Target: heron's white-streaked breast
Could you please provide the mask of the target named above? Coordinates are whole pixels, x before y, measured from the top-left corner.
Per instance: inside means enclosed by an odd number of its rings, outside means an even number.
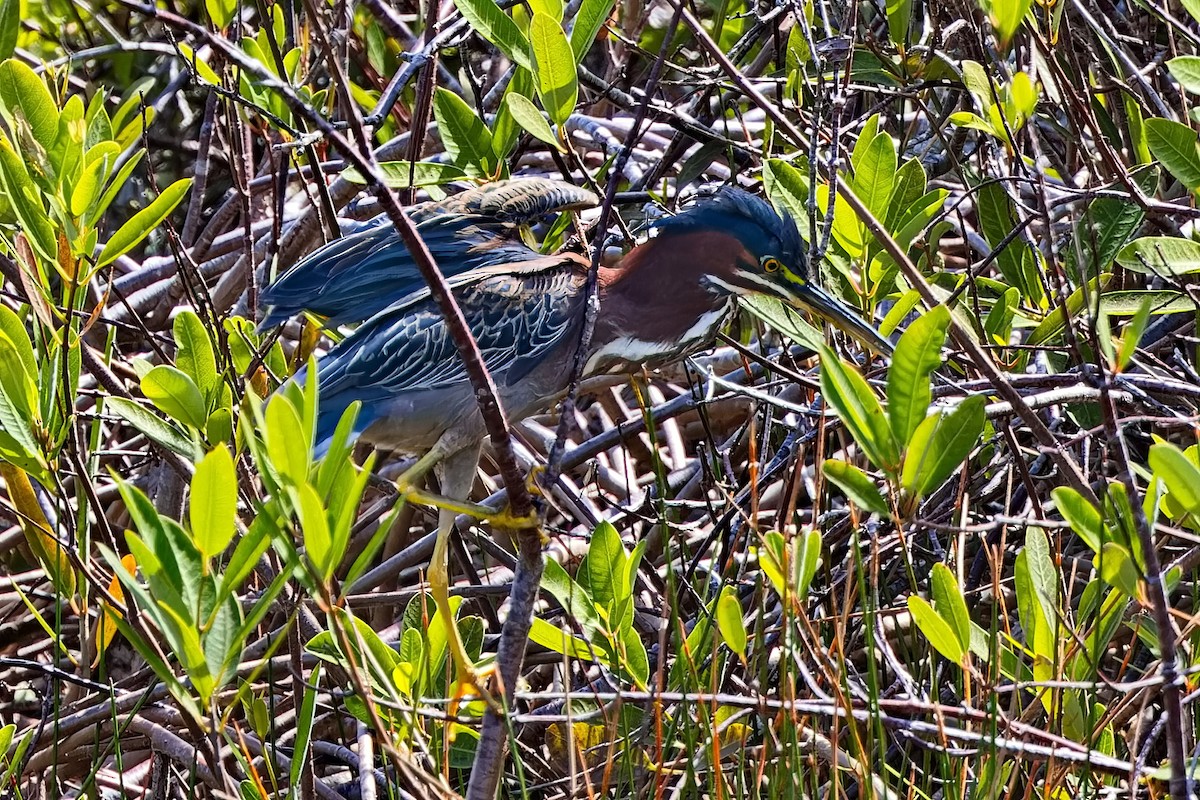
[[[633,335],[618,336],[600,347],[591,355],[585,368],[585,374],[611,373],[624,371],[630,367],[649,363],[653,366],[669,362],[702,348],[710,342],[730,311],[732,303],[726,303],[721,306],[703,314],[676,339],[668,341],[646,340]]]

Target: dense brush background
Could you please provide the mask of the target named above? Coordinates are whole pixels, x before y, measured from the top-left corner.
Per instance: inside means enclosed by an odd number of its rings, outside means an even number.
[[[0,797],[355,798],[486,796],[497,778],[504,797],[779,798],[1183,796],[1194,769],[1200,514],[1197,322],[1200,48],[1198,0],[890,1],[609,0],[284,2],[0,0],[0,284]],[[380,213],[375,161],[403,204],[439,199],[469,184],[523,174],[556,177],[616,197],[603,232],[598,211],[545,219],[526,234],[538,247],[618,254],[705,184],[738,183],[798,219],[822,282],[901,342],[892,364],[772,303],[747,304],[714,350],[665,371],[586,386],[569,412],[562,480],[540,496],[549,563],[509,724],[480,735],[481,705],[449,706],[444,634],[421,592],[433,514],[400,503],[392,483],[404,459],[339,446],[318,466],[309,453],[315,396],[271,392],[329,341],[301,320],[259,333],[261,288],[340,228]],[[474,653],[494,654],[517,561],[510,536],[467,522],[451,556],[461,631]],[[545,462],[561,424],[558,409],[518,425],[513,448],[523,470]],[[504,504],[494,459],[486,455],[474,498]]]

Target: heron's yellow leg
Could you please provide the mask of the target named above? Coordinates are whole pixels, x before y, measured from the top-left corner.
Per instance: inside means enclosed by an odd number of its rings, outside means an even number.
[[[454,666],[455,679],[448,713],[454,715],[464,697],[472,693],[494,707],[496,701],[486,686],[492,669],[479,669],[470,657],[460,636],[453,611],[449,602],[448,542],[456,511],[443,509],[439,515],[439,524],[428,574],[429,585],[438,616],[444,623],[449,656]]]

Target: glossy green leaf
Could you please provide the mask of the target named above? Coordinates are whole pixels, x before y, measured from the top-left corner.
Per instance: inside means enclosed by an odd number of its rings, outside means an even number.
[[[1067,251],[1067,270],[1073,281],[1079,283],[1111,268],[1113,260],[1118,258],[1129,239],[1137,233],[1145,220],[1145,212],[1138,204],[1129,202],[1123,198],[1099,197],[1089,203],[1078,223],[1072,227],[1073,245]]]
[[[495,0],[455,0],[455,4],[474,30],[490,43],[494,45],[510,59],[520,66],[529,69],[532,63],[530,58],[528,42],[518,26],[508,14],[499,7]]]
[[[268,404],[265,412],[267,452],[275,469],[295,487],[306,486],[310,464],[311,448],[308,437],[304,433],[300,418],[291,402],[283,395],[275,395]]]
[[[29,133],[35,142],[46,148],[57,138],[59,124],[59,113],[58,108],[44,80],[34,72],[32,68],[22,61],[11,58],[0,64],[0,103],[9,117],[22,119],[29,125]]]
[[[912,0],[887,0],[886,7],[886,14],[888,23],[889,37],[894,45],[901,47],[905,45],[911,20]]]
[[[742,659],[745,660],[748,636],[743,617],[741,605],[736,592],[730,587],[726,586],[722,590],[717,603],[717,619],[718,629],[725,644]]]
[[[575,58],[561,24],[547,14],[535,13],[530,24],[530,41],[534,58],[533,70],[538,95],[552,122],[562,127],[574,109],[577,101],[578,89]]]
[[[934,413],[924,419],[914,431],[906,451],[901,479],[902,486],[918,496],[923,496],[939,486],[958,468],[978,443],[985,423],[984,407],[987,399],[980,394],[965,399],[949,413]]]
[[[971,638],[971,624],[969,612],[964,596],[953,573],[946,565],[939,562],[934,564],[931,579],[931,587],[937,613],[949,624],[963,649],[969,649]]]
[[[148,206],[140,211],[119,228],[106,244],[97,260],[97,267],[101,267],[113,261],[133,248],[163,222],[181,201],[191,185],[193,179],[185,178],[177,181],[169,186]]]
[[[1171,74],[1185,90],[1194,93],[1200,92],[1200,57],[1196,56],[1186,55],[1173,58],[1166,61],[1166,66]]]
[[[1200,469],[1180,448],[1168,443],[1152,445],[1149,454],[1149,463],[1156,476],[1164,482],[1172,500],[1190,514],[1200,515]]]
[[[336,566],[336,556],[325,508],[315,491],[308,483],[298,486],[299,501],[298,510],[302,529],[305,551],[317,574],[324,580],[328,580]]]
[[[400,189],[440,185],[466,177],[466,173],[457,165],[434,162],[387,161],[378,163],[378,167],[387,186]],[[341,177],[350,182],[363,185],[367,183],[365,178],[356,168],[348,168],[341,173]]]
[[[892,432],[899,443],[907,444],[920,423],[927,416],[932,396],[930,377],[941,363],[941,352],[951,318],[948,308],[939,304],[927,313],[919,316],[912,322],[897,343],[889,370],[886,396],[888,417]]]
[[[989,15],[992,24],[1001,43],[1006,46],[1012,39],[1032,5],[1032,0],[986,0],[983,7]]]
[[[576,62],[581,62],[595,41],[600,31],[611,14],[616,0],[582,0],[573,25],[571,35],[571,45]]]
[[[1054,310],[1026,337],[1025,345],[1032,346],[1043,344],[1056,338],[1063,333],[1067,319],[1073,320],[1083,311],[1089,298],[1094,298],[1098,288],[1107,284],[1112,275],[1111,273],[1103,273],[1084,287],[1079,287],[1068,296],[1065,310],[1061,307]]]
[[[160,410],[172,418],[199,430],[204,428],[207,418],[205,403],[199,389],[191,378],[180,370],[170,365],[156,365],[141,380],[141,391]]]
[[[1151,297],[1145,297],[1134,315],[1124,328],[1116,354],[1115,361],[1116,371],[1125,371],[1135,354],[1142,335],[1148,322],[1152,308],[1152,301]]]
[[[1124,268],[1139,273],[1166,276],[1186,275],[1200,272],[1200,242],[1178,237],[1152,237],[1141,237],[1129,243],[1116,255],[1116,261]]]
[[[1099,510],[1076,490],[1070,487],[1061,486],[1052,490],[1051,495],[1059,512],[1075,532],[1093,551],[1098,553],[1104,539],[1104,523]]]
[[[20,0],[0,0],[0,59],[7,59],[13,55],[19,36],[21,23]],[[4,752],[8,747],[0,748],[0,752]]]
[[[577,574],[579,584],[601,608],[608,609],[615,603],[627,598],[631,589],[625,585],[625,564],[628,557],[617,529],[607,521],[603,521],[594,529],[587,551]],[[609,620],[615,628],[618,621]]]
[[[1147,143],[1153,156],[1162,163],[1164,167],[1190,191],[1200,190],[1200,149],[1197,134],[1190,127],[1167,119],[1152,118],[1145,121]]]
[[[894,142],[887,133],[879,133],[860,154],[855,168],[854,183],[854,190],[876,219],[885,219],[888,211],[888,201],[892,195],[897,167],[897,156]]]
[[[505,96],[505,105],[515,121],[528,133],[536,139],[552,146],[561,151],[564,149],[540,111],[536,107],[531,100],[520,94],[510,93]]]
[[[495,167],[491,133],[477,114],[456,94],[439,86],[435,91],[433,109],[447,154],[454,163],[474,174],[490,175]]]
[[[927,601],[917,595],[910,595],[907,600],[907,606],[918,628],[934,648],[944,657],[956,664],[962,665],[965,653],[964,649],[950,624],[938,614]]]
[[[841,489],[849,499],[861,508],[880,515],[886,518],[891,514],[886,501],[876,485],[863,471],[848,463],[836,460],[826,460],[823,465],[823,471],[827,478]]]
[[[1020,299],[1020,291],[1015,287],[1009,287],[995,303],[988,313],[984,321],[984,329],[994,344],[1004,345],[1008,344],[1012,332],[1013,322]]]
[[[1096,565],[1104,582],[1117,589],[1130,598],[1138,598],[1140,579],[1138,570],[1130,553],[1126,548],[1114,542],[1106,542],[1095,560]]]
[[[570,577],[564,568],[552,559],[547,559],[541,583],[542,589],[557,601],[569,615],[575,619],[590,639],[601,627],[601,621],[593,600],[586,590]]]
[[[795,582],[797,594],[802,597],[807,596],[813,579],[821,559],[823,541],[820,529],[812,528],[803,532],[796,540],[796,555]]]
[[[795,342],[814,351],[819,351],[824,343],[824,336],[821,331],[804,319],[796,309],[776,298],[763,294],[751,294],[738,299],[739,304],[775,330]]]
[[[899,449],[882,407],[870,386],[855,368],[845,363],[828,347],[821,346],[821,380],[822,394],[828,404],[833,407],[869,460],[877,467],[889,473],[895,472],[899,464]]]
[[[189,511],[192,534],[202,557],[207,560],[225,551],[234,536],[237,511],[237,480],[232,457],[227,447],[223,444],[216,447],[197,463],[195,473],[192,479]]]
[[[762,538],[762,543],[758,550],[758,561],[763,573],[780,597],[786,598],[790,592],[787,581],[789,557],[788,546],[783,534],[777,531],[767,531]]]
[[[55,231],[46,212],[41,195],[31,179],[24,163],[7,139],[0,139],[0,185],[29,241],[40,257],[52,264],[57,262],[57,240]]]
[[[210,21],[217,30],[224,30],[234,18],[238,5],[237,0],[205,0],[205,8]]]
[[[176,316],[173,323],[173,332],[177,347],[176,366],[193,379],[207,401],[211,397],[219,384],[219,380],[214,349],[204,324],[196,313],[189,309],[185,309]]]
[[[586,661],[594,661],[594,651],[587,642],[572,634],[553,625],[539,617],[534,617],[532,623],[529,634],[530,641],[560,654]]]
[[[176,427],[163,420],[136,402],[125,398],[111,397],[105,400],[106,409],[115,413],[157,445],[191,460],[198,460],[202,455],[199,445]]]

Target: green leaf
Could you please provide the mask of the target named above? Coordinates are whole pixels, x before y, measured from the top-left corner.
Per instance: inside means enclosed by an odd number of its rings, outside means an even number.
[[[763,168],[763,182],[767,195],[776,206],[787,211],[800,228],[803,237],[808,241],[808,215],[809,182],[807,176],[794,165],[780,159],[774,158],[768,160]]]
[[[279,473],[290,481],[294,488],[307,485],[311,453],[311,447],[295,408],[285,396],[277,394],[268,403],[265,414],[267,452],[272,464]]]
[[[1152,299],[1144,296],[1142,303],[1133,317],[1125,327],[1122,333],[1119,347],[1116,354],[1116,371],[1125,371],[1136,351],[1150,316],[1152,308]]]
[[[217,30],[222,30],[229,26],[230,23],[233,19],[237,9],[237,0],[205,0],[205,8],[211,22]]]
[[[583,0],[577,13],[571,35],[571,46],[577,63],[582,61],[609,17],[615,4],[615,0]]]
[[[20,0],[0,0],[0,59],[7,59],[12,56],[15,50],[19,35],[21,22],[20,15]],[[0,748],[0,752],[4,752],[7,748]]]
[[[1073,226],[1074,246],[1069,249],[1067,255],[1067,270],[1073,281],[1078,283],[1110,268],[1112,263],[1132,236],[1141,228],[1146,214],[1140,206],[1122,199],[1110,197],[1101,197],[1093,200],[1088,206],[1079,223]]]
[[[337,555],[334,551],[332,537],[325,508],[312,485],[305,483],[298,486],[299,500],[299,514],[306,553],[316,572],[324,581],[329,579],[337,565]]]
[[[170,417],[200,431],[204,428],[207,416],[205,403],[199,389],[190,377],[177,368],[167,365],[156,365],[141,379],[141,391],[158,408]]]
[[[594,660],[593,650],[589,643],[561,629],[538,617],[534,617],[530,629],[529,640],[554,652],[581,660],[590,661]]]
[[[191,460],[197,460],[203,455],[197,443],[180,430],[149,411],[137,402],[125,398],[111,397],[105,399],[105,408],[115,413],[157,445]]]
[[[894,185],[897,166],[897,158],[895,145],[888,134],[880,132],[859,155],[855,170],[854,183],[855,192],[868,208],[876,219],[887,219],[888,204]]]
[[[384,182],[388,187],[401,189],[440,185],[466,177],[466,173],[457,165],[434,162],[387,161],[378,163],[378,167],[383,176]],[[350,182],[362,185],[367,183],[365,178],[356,168],[348,168],[341,173],[341,177]]]
[[[24,163],[7,139],[0,139],[0,181],[4,194],[31,244],[38,254],[50,264],[57,263],[57,242],[56,233],[45,210],[41,194],[31,179]]]
[[[509,15],[502,10],[494,0],[455,0],[455,4],[474,30],[490,43],[494,45],[510,59],[520,66],[529,69],[531,65],[528,43],[518,26]]]
[[[1143,237],[1128,243],[1116,256],[1117,263],[1129,270],[1140,273],[1167,277],[1192,274],[1200,271],[1200,242],[1177,237]]]
[[[593,600],[582,586],[575,582],[557,561],[547,559],[541,583],[542,588],[560,604],[563,608],[580,626],[590,640],[601,627],[601,620]]]
[[[433,103],[434,114],[447,154],[454,163],[475,174],[482,175],[491,175],[496,167],[491,133],[477,114],[456,94],[439,86],[435,92]]]
[[[927,601],[917,595],[910,595],[907,600],[907,606],[918,628],[936,650],[944,657],[956,664],[962,666],[965,651],[953,629],[948,622],[939,615]]]
[[[192,534],[197,547],[205,561],[225,551],[234,536],[237,511],[237,480],[232,457],[227,447],[222,444],[213,449],[196,466],[196,471],[192,479],[189,511]]]
[[[1067,319],[1074,320],[1085,307],[1089,297],[1094,299],[1096,290],[1108,283],[1112,277],[1112,273],[1102,273],[1101,275],[1076,289],[1068,297],[1065,310],[1060,306],[1046,316],[1026,338],[1025,345],[1030,347],[1042,344],[1058,336],[1063,332]]]
[[[515,121],[528,133],[536,139],[552,146],[561,151],[564,149],[540,111],[536,107],[531,100],[518,93],[510,93],[505,96],[505,105]]]
[[[1200,469],[1180,448],[1168,443],[1152,445],[1149,454],[1149,463],[1155,475],[1163,481],[1170,493],[1171,499],[1190,514],[1200,515]]]
[[[0,364],[0,385],[23,410],[31,411],[37,408],[37,362],[29,335],[20,317],[6,305],[0,305],[0,347],[3,354]]]
[[[949,413],[936,413],[929,416],[918,425],[911,438],[905,457],[901,480],[902,486],[918,496],[923,496],[939,486],[957,469],[978,443],[986,420],[984,410],[986,398],[980,394],[966,398]]]
[[[140,149],[134,152],[119,169],[116,174],[110,179],[99,200],[92,205],[84,214],[84,223],[89,226],[94,225],[108,208],[120,190],[125,187],[130,176],[139,164],[145,151]]]
[[[1151,118],[1144,122],[1148,146],[1155,158],[1191,192],[1200,189],[1200,153],[1197,134],[1190,127],[1167,119]]]
[[[1104,582],[1117,589],[1130,598],[1137,598],[1139,594],[1139,586],[1140,580],[1138,570],[1130,553],[1126,548],[1114,542],[1106,542],[1095,560],[1095,564]]]
[[[863,451],[875,466],[893,474],[899,465],[899,449],[881,405],[871,388],[855,368],[846,364],[827,346],[821,346],[821,379],[822,393],[826,401],[837,413]]]
[[[104,247],[97,261],[97,267],[103,267],[129,251],[164,221],[180,202],[192,184],[192,178],[185,178],[177,181],[165,189],[151,204],[128,220],[110,239]]]
[[[1062,486],[1052,490],[1051,495],[1059,512],[1070,525],[1072,529],[1094,552],[1098,553],[1104,538],[1104,524],[1100,511],[1074,488]]]
[[[575,58],[561,24],[550,16],[535,12],[530,24],[530,41],[534,58],[533,70],[538,94],[552,122],[560,126],[564,125],[576,106],[578,91]]]
[[[1016,209],[1012,199],[1001,185],[993,183],[981,187],[976,196],[976,201],[982,233],[990,245],[997,247],[1009,236],[1017,225]],[[1019,236],[1004,246],[995,259],[995,264],[1007,283],[1020,289],[1023,298],[1033,305],[1040,305],[1044,291],[1033,265],[1033,256],[1027,244]]]
[[[1007,46],[1023,21],[1031,6],[1033,0],[985,0],[984,7],[988,13],[992,24],[1002,45]]]
[[[894,44],[901,48],[905,45],[911,20],[912,0],[887,0],[886,7],[886,14],[888,23],[889,37]]]
[[[207,401],[211,400],[216,389],[219,385],[219,378],[213,346],[203,322],[195,312],[186,308],[176,316],[173,323],[173,332],[177,347],[176,366],[187,375],[192,378]]]
[[[716,617],[719,631],[725,644],[744,661],[745,659],[748,636],[743,617],[740,602],[735,591],[730,586],[725,586],[722,590],[718,600]]]
[[[758,551],[758,561],[763,573],[782,599],[787,597],[789,593],[787,584],[788,546],[783,534],[777,531],[769,531],[762,536],[762,544]]]
[[[949,116],[948,121],[952,124],[967,128],[981,131],[1001,139],[1003,131],[997,132],[991,123],[976,114],[972,112],[955,112]]]
[[[594,530],[585,556],[579,567],[577,575],[579,583],[597,605],[607,610],[630,595],[630,587],[625,586],[625,565],[628,557],[618,532],[610,522],[602,521]],[[610,620],[610,630],[615,630],[620,625],[620,620]]]
[[[803,597],[807,595],[821,558],[822,546],[822,536],[819,529],[813,528],[801,534],[796,543],[797,556],[796,560],[795,579],[796,590],[799,596]]]
[[[827,478],[840,488],[850,500],[863,509],[880,515],[886,518],[891,514],[886,501],[875,484],[863,471],[848,463],[836,460],[826,460],[823,465],[823,471]]]
[[[1200,92],[1200,57],[1194,56],[1179,56],[1166,61],[1166,65],[1171,74],[1185,90],[1194,93]]]
[[[1020,291],[1015,287],[1008,287],[989,311],[984,321],[984,329],[994,344],[1008,345],[1012,330],[1013,322],[1020,299]]]
[[[750,294],[738,299],[739,304],[779,333],[813,351],[819,351],[824,343],[824,334],[803,318],[795,308],[774,297],[763,294]]]
[[[891,429],[898,443],[907,444],[918,426],[927,415],[932,396],[930,376],[941,363],[941,352],[951,318],[948,307],[939,305],[927,313],[919,316],[912,322],[897,343],[888,373],[887,398],[887,410]]]
[[[59,125],[59,114],[58,107],[44,81],[23,61],[10,58],[0,64],[0,102],[9,118],[23,119],[29,125],[29,133],[35,142],[47,148],[57,137]]]
[[[931,580],[932,591],[937,612],[950,625],[964,651],[970,648],[971,637],[971,622],[968,608],[962,592],[953,573],[944,563],[934,563]]]

